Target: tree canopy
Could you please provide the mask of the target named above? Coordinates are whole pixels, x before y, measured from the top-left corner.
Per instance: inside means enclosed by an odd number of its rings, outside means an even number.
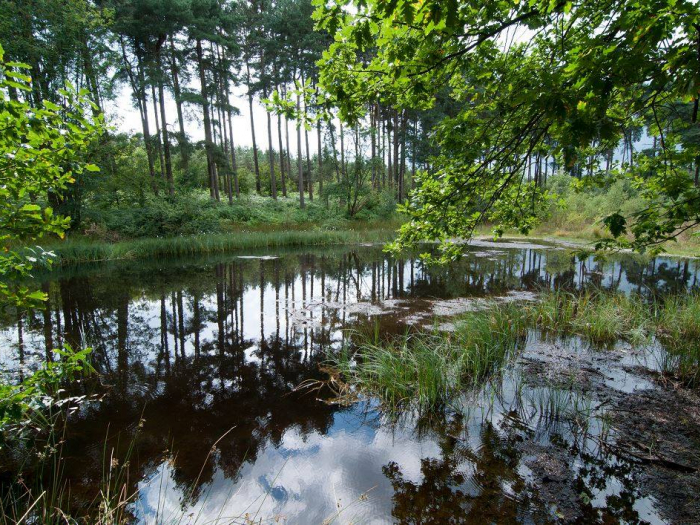
[[[445,86],[460,109],[435,127],[434,135],[439,147],[432,171],[418,173],[417,187],[405,209],[410,217],[394,247],[399,248],[424,240],[442,240],[442,256],[448,258],[457,254],[460,247],[449,239],[470,237],[478,223],[493,222],[497,233],[510,226],[527,233],[536,222],[544,200],[551,196],[536,178],[528,182],[524,176],[534,156],[546,157],[572,173],[586,171],[582,184],[602,184],[627,176],[645,197],[647,206],[632,217],[612,212],[604,221],[618,244],[642,249],[659,244],[700,222],[700,190],[696,182],[700,151],[697,136],[698,93],[700,86],[700,9],[696,2],[679,0],[600,0],[575,2],[546,0],[480,2],[475,0],[442,2],[318,0],[315,15],[318,25],[336,35],[321,62],[321,83],[340,109],[342,118],[351,121],[360,118],[363,106],[377,101],[400,108],[429,109]],[[610,177],[601,178],[604,155],[641,125],[659,147],[646,155],[632,157]]]

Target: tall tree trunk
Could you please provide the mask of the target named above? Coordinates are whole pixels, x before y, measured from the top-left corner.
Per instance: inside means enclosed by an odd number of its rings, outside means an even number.
[[[205,132],[205,147],[209,179],[210,195],[212,199],[219,201],[218,182],[213,154],[212,132],[209,111],[209,100],[207,91],[206,78],[203,61],[203,54],[201,40],[197,38],[196,43],[196,51],[200,81],[200,85],[203,109],[203,116]]]
[[[298,117],[296,126],[297,130],[297,159],[298,181],[298,187],[301,209],[305,208],[304,195],[304,191],[302,159],[301,130],[301,121]],[[297,115],[300,113],[300,96],[298,93],[296,102],[297,110]]]
[[[261,192],[261,185],[257,147],[253,111],[253,94],[251,88],[251,80],[249,63],[246,57],[245,64],[246,64],[248,97],[250,117],[253,151],[255,176],[256,180],[256,191],[259,195]]]
[[[338,184],[340,181],[340,168],[338,160],[337,150],[333,124],[331,120],[328,125],[328,126],[332,148],[334,165],[335,167],[336,177]]]
[[[340,173],[343,180],[346,180],[345,153],[344,150],[344,129],[342,121],[340,121],[340,144],[341,160]]]
[[[382,190],[386,189],[386,180],[387,166],[385,162],[386,144],[386,124],[383,118],[378,117],[381,122],[381,137],[380,146],[381,152],[380,156],[382,160],[381,182]]]
[[[287,172],[289,175],[291,181],[294,181],[293,176],[291,162],[291,153],[289,135],[289,123],[287,118],[285,115],[285,133],[286,151],[287,153],[286,157],[287,165]]]
[[[405,196],[405,181],[406,161],[406,138],[407,116],[406,110],[403,110],[400,124],[401,126],[401,147],[399,179],[399,202],[402,203]]]
[[[306,157],[307,173],[306,182],[309,194],[309,200],[312,201],[313,199],[313,181],[311,165],[309,147],[309,143],[308,130],[305,124],[304,128]],[[304,112],[305,122],[309,121],[308,120],[307,106],[306,99],[304,99]],[[303,74],[301,75],[302,87],[305,93],[305,79]]]
[[[236,159],[235,144],[233,139],[232,118],[231,110],[229,105],[228,115],[229,129],[229,134],[231,154],[232,172],[235,192],[237,198],[240,198],[240,189],[239,182]]]
[[[371,184],[373,189],[376,188],[376,161],[375,163],[376,155],[376,105],[372,104],[370,111],[370,117],[371,139]]]
[[[393,176],[392,153],[392,137],[391,133],[392,131],[391,127],[390,122],[391,117],[387,117],[386,133],[387,141],[387,145],[386,149],[387,153],[387,183],[389,188],[393,188]]]
[[[417,118],[414,118],[413,129],[413,135],[411,139],[411,150],[412,148],[411,157],[411,177],[410,190],[413,190],[415,182],[416,166],[416,156],[417,128]]]
[[[182,168],[185,172],[188,168],[189,160],[189,154],[186,133],[185,133],[181,90],[179,80],[179,69],[177,65],[177,60],[175,54],[175,49],[172,35],[170,41],[171,74],[173,85],[173,92],[177,111],[179,128],[178,141],[182,165]]]
[[[158,58],[158,63],[160,76],[158,81],[159,89],[160,111],[161,121],[162,137],[165,161],[165,169],[169,195],[174,196],[174,186],[172,166],[170,147],[167,131],[167,123],[165,115],[164,93],[163,78],[163,71],[161,57],[159,51]]]
[[[148,114],[148,107],[146,98],[143,73],[141,66],[141,61],[137,53],[137,70],[135,75],[128,60],[126,52],[126,48],[122,38],[120,36],[120,41],[125,68],[131,84],[133,93],[136,98],[141,119],[150,177],[151,177],[151,183],[154,194],[158,195],[158,187],[156,182],[155,169],[151,139],[150,134]]]
[[[222,138],[222,143],[225,157],[228,157],[229,151],[229,142],[228,131],[231,127],[227,125],[227,108],[229,103],[228,96],[224,96],[224,85],[228,80],[222,75],[218,73],[217,92],[217,112],[219,119],[220,134]],[[225,191],[230,206],[233,201],[231,177],[231,169],[227,166],[224,176]],[[219,46],[217,44],[216,48],[219,67],[219,71],[225,71],[225,66],[223,62]]]
[[[278,112],[277,119],[277,124],[278,138],[280,166],[281,180],[281,185],[282,193],[285,198],[287,197],[286,181],[285,158],[285,152],[283,144],[282,129],[281,125],[282,119],[281,115]]]
[[[225,156],[228,158],[230,141],[228,134],[228,132],[231,128],[230,121],[227,126],[227,111],[222,108],[221,110],[223,123],[223,144]],[[227,169],[225,178],[226,188],[226,192],[229,204],[230,206],[233,202],[232,180],[232,165],[231,169]]]
[[[268,138],[269,150],[268,157],[269,155],[270,177],[270,184],[271,194],[273,199],[277,200],[277,188],[276,183],[274,155],[272,136],[272,131],[271,116],[270,111],[266,111],[267,117],[267,126]],[[267,92],[263,94],[267,99]]]
[[[318,150],[317,157],[318,172],[319,188],[319,192],[320,198],[322,198],[323,190],[323,170],[322,172],[323,155],[321,135],[321,122],[320,118],[317,122],[317,146]]]
[[[155,90],[155,86],[151,85],[152,102],[153,106],[156,131],[155,137],[156,149],[158,154],[161,179],[166,180],[165,164],[161,140],[161,129],[159,120],[158,101]]]
[[[398,110],[394,110],[393,146],[393,182],[397,190],[397,198],[401,201],[399,182],[400,164],[399,151],[400,126],[399,121]]]
[[[226,81],[224,85],[226,97],[228,118],[231,164],[233,181],[236,197],[240,199],[240,191],[235,148],[235,143],[233,137],[232,111],[232,107],[230,103],[230,94],[228,81]],[[228,194],[232,194],[230,190]]]
[[[306,153],[307,175],[307,184],[309,195],[309,200],[313,201],[313,185],[312,168],[310,156],[308,130],[304,126],[305,139]],[[306,106],[305,108],[305,115],[306,113]]]

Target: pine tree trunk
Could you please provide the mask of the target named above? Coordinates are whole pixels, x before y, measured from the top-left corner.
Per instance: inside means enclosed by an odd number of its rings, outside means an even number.
[[[261,186],[259,166],[257,145],[256,140],[253,111],[253,95],[251,89],[251,81],[249,64],[246,58],[247,83],[248,89],[248,95],[250,118],[252,139],[254,163],[254,167],[256,182],[256,191],[259,195],[261,192]]]
[[[401,199],[399,181],[400,166],[399,147],[400,129],[398,111],[394,109],[393,147],[393,183],[397,191],[397,197],[400,203]]]
[[[171,59],[171,73],[173,85],[173,90],[176,106],[178,118],[179,130],[178,142],[180,149],[180,153],[183,171],[187,171],[189,160],[187,140],[184,125],[184,121],[182,105],[182,98],[179,80],[178,68],[175,56],[175,49],[172,37],[170,37]]]
[[[152,100],[156,129],[155,140],[156,144],[156,148],[158,155],[160,167],[161,179],[166,180],[165,164],[161,140],[161,129],[159,121],[158,100],[155,90],[155,86],[151,84]]]
[[[387,141],[387,184],[390,189],[393,187],[393,176],[392,153],[392,136],[391,134],[392,130],[390,124],[390,116],[387,119],[386,131]]]
[[[268,135],[269,153],[270,179],[270,184],[271,194],[273,199],[277,200],[277,192],[276,179],[274,165],[274,154],[272,136],[272,131],[271,116],[269,111],[266,111],[267,117],[267,127]],[[264,95],[267,99],[267,95],[265,92]]]
[[[120,39],[125,67],[131,82],[133,92],[137,99],[137,103],[140,111],[144,140],[152,187],[154,194],[158,195],[158,187],[156,182],[154,158],[149,126],[148,111],[145,88],[145,81],[139,56],[137,54],[137,71],[135,77],[126,55],[126,49],[122,39]]]
[[[286,152],[287,172],[292,183],[294,179],[293,176],[291,160],[291,153],[289,135],[289,123],[287,118],[285,115],[285,132]]]
[[[343,180],[346,180],[345,153],[344,150],[344,129],[342,121],[340,121],[340,146],[341,160],[340,173]],[[338,182],[340,183],[340,179]]]
[[[318,169],[319,191],[319,195],[322,199],[323,191],[323,176],[322,165],[323,161],[322,158],[323,154],[322,151],[321,128],[321,121],[320,118],[317,122],[317,127],[318,161]]]
[[[281,122],[282,118],[278,113],[277,118],[278,144],[279,148],[280,171],[281,177],[281,185],[282,193],[285,198],[287,197],[286,181],[285,158],[285,151],[283,146],[283,142]]]
[[[213,152],[212,131],[209,110],[209,102],[203,60],[203,54],[201,40],[197,38],[196,43],[196,51],[200,81],[200,85],[203,109],[203,116],[205,132],[205,150],[206,154],[209,179],[210,197],[218,201],[219,200],[218,183]]]
[[[233,136],[232,111],[230,101],[230,93],[228,80],[225,83],[225,91],[227,103],[230,149],[232,173],[233,182],[235,193],[237,198],[240,198],[240,191],[239,182],[236,159],[235,144]],[[229,189],[229,194],[233,194],[230,188]]]
[[[376,155],[376,105],[372,105],[370,112],[371,143],[371,184],[373,189],[377,188],[376,187],[376,161],[375,163]]]
[[[158,64],[160,72],[159,81],[158,80],[159,88],[160,112],[161,118],[162,138],[164,151],[166,176],[168,187],[168,192],[172,197],[174,194],[174,184],[170,146],[167,133],[167,123],[165,115],[164,93],[163,78],[163,71],[161,57],[159,51],[158,58]]]
[[[297,129],[297,159],[298,181],[298,187],[301,209],[305,208],[304,195],[304,188],[302,160],[301,130],[301,122],[298,118],[296,127]],[[300,111],[300,96],[298,93],[296,104],[298,115]]]

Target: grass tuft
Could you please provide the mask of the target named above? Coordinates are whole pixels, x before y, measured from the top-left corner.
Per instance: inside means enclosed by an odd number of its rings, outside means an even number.
[[[594,343],[613,343],[619,339],[625,339],[639,343],[649,332],[653,319],[654,307],[645,303],[640,297],[600,292],[588,292],[578,295],[563,291],[545,292],[538,301],[526,307],[525,312],[530,324],[545,331],[575,333],[586,337]]]
[[[518,342],[525,334],[525,325],[515,319],[519,317],[518,310],[510,306],[501,306],[488,311],[471,313],[460,320],[452,333],[422,332],[403,335],[384,343],[366,341],[360,344],[356,352],[341,351],[330,359],[332,367],[339,372],[342,378],[363,393],[378,397],[391,409],[413,407],[422,412],[435,410],[447,406],[455,396],[499,371],[516,349]]]

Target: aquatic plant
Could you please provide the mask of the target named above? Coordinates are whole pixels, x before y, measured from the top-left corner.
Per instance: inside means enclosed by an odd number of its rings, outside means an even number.
[[[626,339],[637,343],[647,335],[653,323],[654,306],[646,303],[638,296],[598,291],[578,294],[562,291],[543,292],[539,300],[524,307],[530,325],[546,331],[565,332],[581,335],[596,343],[612,343],[620,339]]]
[[[331,355],[329,372],[333,379],[333,387],[345,401],[354,401],[353,392],[376,397],[391,409],[417,408],[420,412],[443,408],[457,396],[502,369],[515,353],[519,343],[531,328],[566,335],[579,335],[598,345],[608,345],[622,339],[633,344],[648,343],[654,335],[669,350],[661,369],[689,384],[696,384],[700,374],[700,300],[697,295],[669,298],[665,301],[645,301],[640,296],[601,292],[587,292],[578,295],[562,291],[544,292],[539,301],[526,304],[493,304],[489,310],[468,313],[456,321],[454,332],[416,331],[384,341],[364,335],[355,337],[356,351],[345,348]]]
[[[338,371],[342,378],[363,393],[378,397],[388,406],[394,409],[412,405],[421,411],[432,410],[445,406],[458,394],[497,372],[514,352],[518,343],[525,334],[525,327],[518,309],[506,304],[486,311],[473,312],[458,321],[453,332],[447,333],[437,331],[409,333],[382,343],[377,340],[360,342],[355,353],[345,350],[331,356],[331,367]]]

